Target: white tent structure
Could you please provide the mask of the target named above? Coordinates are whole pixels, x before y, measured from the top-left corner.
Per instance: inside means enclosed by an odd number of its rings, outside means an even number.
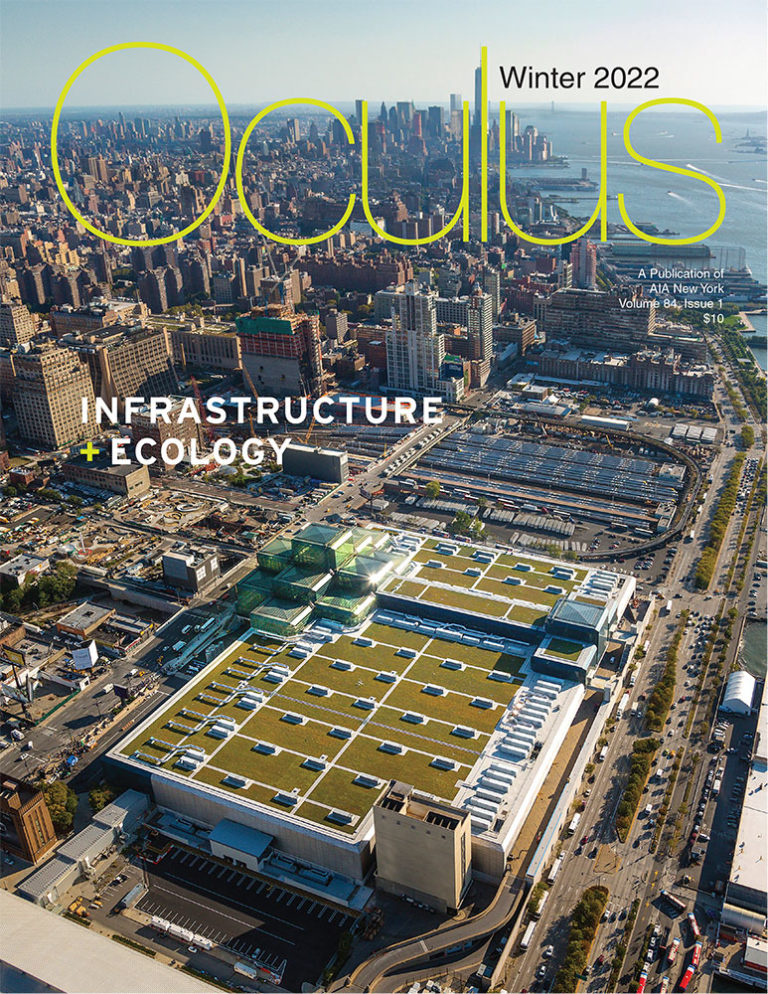
[[[746,671],[735,671],[729,675],[723,699],[720,710],[727,713],[738,714],[748,714],[751,710],[756,684],[755,678]]]

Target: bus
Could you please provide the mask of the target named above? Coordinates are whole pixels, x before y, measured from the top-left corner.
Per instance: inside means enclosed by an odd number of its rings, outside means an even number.
[[[545,890],[542,894],[537,909],[530,912],[531,918],[538,921],[541,917],[549,895],[549,891]]]
[[[687,916],[688,921],[694,940],[698,940],[700,936],[700,929],[696,918],[693,912],[689,912]]]
[[[703,945],[701,941],[697,940],[695,944],[692,952],[691,965],[695,968],[699,967]]]
[[[578,827],[579,822],[581,817],[580,813],[576,813],[570,823],[568,827],[567,833],[570,837],[574,835]]]
[[[691,964],[686,970],[679,982],[679,990],[684,991],[686,990],[695,972],[695,968]]]
[[[648,977],[647,971],[643,970],[640,976],[638,985],[637,990],[637,994],[642,994],[645,990],[646,985]]]
[[[681,942],[680,938],[676,937],[673,941],[669,948],[667,956],[667,962],[670,967],[673,964],[677,956]]]
[[[603,763],[607,757],[608,751],[608,746],[606,745],[602,747],[602,748],[598,756],[598,762]]]
[[[665,975],[662,979],[661,984],[659,991],[659,994],[668,994],[669,988],[669,977]]]
[[[550,885],[554,882],[566,857],[562,854],[555,860],[547,878]]]
[[[662,898],[663,898],[676,909],[678,913],[685,911],[686,907],[685,903],[676,897],[666,889],[662,889],[660,893]]]
[[[530,921],[527,926],[520,943],[520,949],[524,951],[528,948],[532,940],[536,922],[534,921]]]

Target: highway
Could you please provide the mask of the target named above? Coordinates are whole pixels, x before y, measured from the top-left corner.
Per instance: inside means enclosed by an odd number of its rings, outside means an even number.
[[[610,891],[607,920],[600,925],[592,949],[590,967],[604,954],[605,962],[586,984],[589,991],[605,991],[613,951],[624,931],[624,915],[637,897],[641,904],[623,969],[632,967],[648,922],[659,920],[667,927],[670,923],[653,904],[661,889],[673,887],[681,874],[677,851],[667,858],[662,848],[655,856],[649,846],[654,833],[646,827],[650,819],[642,813],[646,804],[652,804],[655,814],[666,790],[672,760],[658,754],[652,770],[664,765],[666,772],[660,782],[652,778],[639,805],[640,812],[623,844],[614,829],[614,816],[629,767],[629,756],[634,740],[645,731],[643,718],[632,718],[629,711],[608,733],[608,754],[604,763],[596,764],[593,784],[584,783],[581,796],[586,805],[575,837],[564,840],[563,850],[567,855],[535,931],[534,941],[524,954],[510,959],[503,984],[508,990],[551,990],[568,934],[570,912],[587,886],[602,884]],[[684,765],[688,752],[701,753],[685,735],[689,708],[696,681],[684,669],[704,647],[703,637],[709,630],[709,620],[719,609],[742,520],[743,506],[739,504],[731,519],[710,590],[697,592],[691,580],[707,539],[707,527],[737,450],[731,440],[715,455],[709,474],[712,480],[697,519],[694,541],[679,543],[665,585],[659,589],[659,607],[671,599],[672,614],[659,616],[648,634],[648,650],[640,667],[630,704],[648,696],[663,670],[666,648],[684,610],[691,615],[679,648],[674,709],[662,733],[662,749],[680,754]],[[731,430],[739,424],[724,389],[718,385],[717,398]],[[699,761],[689,795],[697,800],[709,763]],[[669,811],[676,812],[682,804],[687,778],[681,771]],[[678,849],[688,839],[693,813],[685,820]],[[763,454],[759,441],[747,457],[760,459]],[[551,944],[556,950],[550,959],[541,958],[545,947]],[[695,713],[692,727],[709,715]]]

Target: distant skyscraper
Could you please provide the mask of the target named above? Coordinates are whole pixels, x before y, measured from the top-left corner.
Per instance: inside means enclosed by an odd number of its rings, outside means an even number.
[[[362,118],[363,100],[359,99],[355,101],[355,118],[358,124],[362,124]]]
[[[461,112],[462,108],[462,97],[460,93],[451,93],[450,96],[450,111],[452,112],[457,111]]]
[[[413,105],[412,101],[399,101],[397,104],[397,112],[400,123],[404,126],[409,126],[413,115]]]
[[[23,304],[17,303],[3,302],[0,306],[0,345],[13,346],[25,343],[33,339],[36,329],[35,322],[28,310]]]
[[[596,245],[584,238],[579,240],[572,246],[570,260],[573,267],[573,285],[578,288],[585,289],[595,289],[596,285],[597,257]]]
[[[415,283],[407,283],[404,292],[394,294],[392,301],[392,328],[386,332],[387,374],[388,384],[391,389],[418,394],[433,394],[439,390],[440,371],[445,355],[444,336],[437,331],[437,295],[432,291],[421,292]]]
[[[482,93],[482,67],[477,67],[475,71],[475,93],[474,112],[473,123],[479,126],[481,122],[482,102],[483,104]]]
[[[75,352],[47,343],[14,357],[15,378],[13,384],[14,405],[20,433],[23,438],[34,441],[53,449],[91,437],[94,431],[93,420],[83,424],[81,408],[83,398],[87,398],[89,413],[93,410],[94,394],[88,367]]]
[[[444,124],[444,111],[442,106],[430,106],[428,109],[428,128],[430,133],[434,136],[438,136],[442,135]]]

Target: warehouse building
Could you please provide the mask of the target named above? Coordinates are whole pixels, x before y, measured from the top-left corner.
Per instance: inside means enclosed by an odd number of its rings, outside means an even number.
[[[283,471],[289,475],[310,477],[317,480],[338,483],[344,483],[349,477],[348,458],[346,451],[319,448],[291,442],[284,450],[282,463]]]
[[[85,456],[66,461],[63,465],[63,475],[66,480],[98,490],[103,490],[129,497],[135,497],[147,492],[150,488],[150,479],[147,465],[133,463],[126,465],[113,465],[108,459],[102,458],[89,462]]]
[[[164,582],[170,586],[195,593],[205,588],[220,577],[220,567],[218,558],[214,553],[201,549],[188,549],[181,551],[173,551],[165,553],[162,558],[163,576]]]
[[[756,684],[755,678],[746,671],[734,671],[729,675],[720,709],[722,712],[745,715],[750,713],[755,692]]]
[[[414,536],[310,524],[294,537],[274,539],[258,552],[259,569],[238,584],[238,611],[251,622],[251,630],[229,647],[107,754],[112,777],[148,791],[159,806],[199,825],[232,861],[291,867],[299,887],[310,887],[321,867],[351,905],[373,865],[382,804],[394,782],[412,788],[414,806],[425,796],[457,825],[442,843],[459,854],[451,885],[432,874],[431,890],[413,879],[410,886],[436,907],[453,908],[467,881],[460,840],[467,837],[473,877],[500,881],[513,845],[564,742],[596,670],[607,638],[615,638],[634,591],[634,578],[500,550]],[[384,888],[407,885],[408,867],[394,857],[396,824],[378,870]],[[577,607],[586,604],[603,606],[592,615]],[[550,633],[546,622],[553,612],[558,628]],[[419,831],[433,831],[419,814]],[[554,610],[564,600],[576,608]]]

